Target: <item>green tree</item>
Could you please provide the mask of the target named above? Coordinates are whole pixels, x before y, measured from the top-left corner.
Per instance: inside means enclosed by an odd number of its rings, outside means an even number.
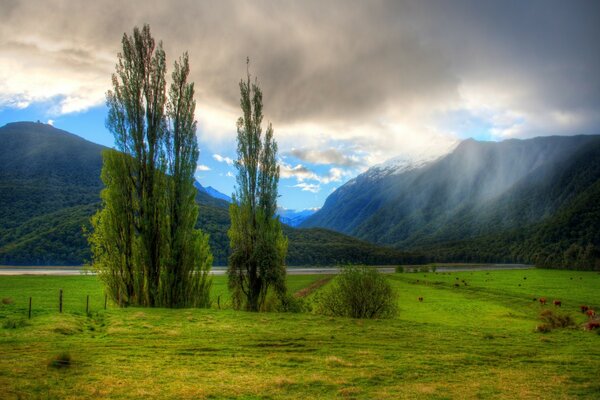
[[[194,200],[193,176],[198,156],[194,115],[195,106],[193,82],[188,84],[189,66],[187,53],[175,65],[168,97],[166,91],[166,61],[162,43],[156,44],[150,33],[149,25],[145,25],[140,31],[136,26],[132,36],[124,35],[122,40],[123,52],[119,53],[116,71],[112,78],[113,90],[107,93],[108,116],[106,126],[114,135],[117,150],[105,151],[102,177],[105,187],[101,195],[103,207],[92,219],[93,232],[90,237],[93,265],[106,285],[108,294],[123,304],[176,307],[208,305],[210,284],[208,275],[212,261],[207,235],[193,228],[199,212]]]
[[[228,269],[228,283],[233,299],[234,307],[254,311],[260,311],[271,288],[282,302],[286,295],[285,279],[286,275],[285,264],[288,242],[282,231],[281,223],[275,214],[279,176],[279,167],[276,161],[277,145],[273,137],[272,123],[268,124],[264,137],[262,132],[263,106],[262,92],[256,80],[252,84],[249,72],[246,80],[241,80],[239,85],[241,94],[240,102],[243,115],[237,120],[237,158],[235,165],[237,172],[237,188],[230,208],[231,226],[228,232],[231,250]]]

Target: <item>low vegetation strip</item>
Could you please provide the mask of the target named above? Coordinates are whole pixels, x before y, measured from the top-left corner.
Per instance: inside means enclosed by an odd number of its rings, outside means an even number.
[[[294,293],[294,297],[299,298],[305,298],[328,283],[329,282],[330,282],[333,277],[334,276],[327,276],[318,280],[306,287],[299,290]]]
[[[391,399],[440,399],[444,398],[487,399],[596,399],[599,392],[600,344],[599,329],[585,330],[582,326],[589,318],[579,306],[600,310],[600,274],[587,272],[531,270],[518,271],[394,274],[385,275],[398,293],[398,315],[390,320],[358,320],[303,313],[251,313],[222,309],[116,308],[110,305],[104,312],[102,288],[95,277],[0,277],[0,299],[11,299],[0,306],[0,398],[149,399],[175,398],[286,399],[322,398]],[[549,309],[572,317],[574,326],[553,328],[549,333],[536,332],[541,312]],[[314,285],[324,276],[288,276],[291,294]],[[222,306],[228,302],[225,277],[216,277],[212,297],[221,296]],[[64,314],[57,311],[58,288],[64,288]],[[27,320],[27,297],[34,297],[33,319]],[[90,294],[90,315],[85,314],[85,294]],[[457,279],[468,283],[456,289],[451,283]],[[545,305],[533,300],[534,296],[549,299]],[[561,300],[561,307],[553,305],[554,300]],[[323,286],[311,292],[318,295]]]

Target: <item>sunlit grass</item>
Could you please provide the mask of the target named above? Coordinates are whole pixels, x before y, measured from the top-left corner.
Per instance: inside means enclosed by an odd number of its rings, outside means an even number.
[[[250,313],[228,309],[180,310],[103,307],[103,291],[95,277],[0,277],[0,298],[12,297],[13,304],[0,304],[0,321],[19,319],[25,323],[13,329],[0,328],[0,398],[298,398],[486,398],[490,399],[539,398],[599,398],[600,335],[577,328],[557,330],[544,334],[534,332],[542,306],[532,298],[541,296],[563,300],[563,312],[571,313],[579,323],[586,319],[577,310],[581,302],[600,309],[600,276],[596,273],[529,270],[520,271],[390,274],[389,278],[399,293],[400,314],[393,320],[357,320],[324,317],[312,314]],[[308,286],[323,276],[289,276],[291,293]],[[215,277],[212,298],[221,295],[224,306],[228,300],[225,277]],[[68,368],[47,367],[53,358],[65,353],[71,357]],[[59,287],[65,290],[65,313],[57,313]],[[34,297],[34,316],[27,321],[28,296]],[[92,315],[85,316],[85,295],[91,295]],[[457,276],[461,286],[454,287]]]

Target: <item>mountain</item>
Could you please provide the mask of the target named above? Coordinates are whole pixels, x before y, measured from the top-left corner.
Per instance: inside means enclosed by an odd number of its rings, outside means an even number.
[[[0,264],[23,265],[78,265],[90,259],[89,249],[81,227],[89,228],[89,219],[100,205],[102,154],[105,147],[86,141],[80,137],[41,123],[19,122],[0,127],[0,227]],[[390,264],[423,261],[422,257],[367,243],[363,241],[323,229],[294,229],[285,227],[289,242],[288,265],[321,265],[341,262]],[[210,243],[217,266],[226,264],[229,251],[229,241],[227,231],[230,225],[227,201],[213,197],[205,190],[198,190],[196,197],[199,207],[198,226],[210,234]]]
[[[224,194],[220,192],[211,186],[205,187],[198,182],[199,181],[194,181],[194,185],[198,190],[203,192],[216,199],[224,200],[225,201],[229,203],[232,201],[231,197]]]
[[[279,215],[281,222],[292,227],[297,227],[306,219],[315,213],[317,209],[307,209],[298,211],[284,208],[278,207],[277,211],[277,215]]]
[[[330,228],[371,242],[412,250],[425,251],[441,259],[489,261],[526,261],[548,266],[573,266],[573,256],[565,257],[564,253],[570,248],[581,257],[594,260],[593,254],[600,248],[600,238],[594,229],[599,221],[595,203],[600,176],[600,136],[573,136],[569,137],[542,137],[525,140],[508,140],[501,142],[481,142],[470,139],[462,142],[448,155],[415,168],[409,168],[398,173],[384,174],[370,170],[342,186],[328,197],[323,208],[305,221],[301,226]]]

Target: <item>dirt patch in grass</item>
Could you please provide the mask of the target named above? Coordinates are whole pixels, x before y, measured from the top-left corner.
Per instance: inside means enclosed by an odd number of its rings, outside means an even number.
[[[309,295],[325,285],[334,277],[330,276],[318,280],[314,282],[310,285],[294,293],[294,297],[299,298],[305,298],[309,296]]]

